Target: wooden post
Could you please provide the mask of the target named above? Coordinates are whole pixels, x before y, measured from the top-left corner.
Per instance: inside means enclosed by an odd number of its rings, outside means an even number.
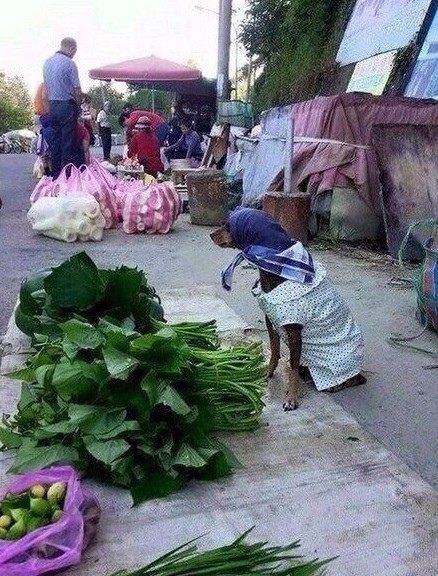
[[[283,191],[279,192],[273,191],[268,191],[263,198],[263,210],[273,216],[287,232],[289,236],[306,244],[308,237],[308,223],[310,211],[311,199],[310,194],[300,192],[293,190],[292,178],[293,166],[293,154],[294,126],[292,114],[290,116],[287,125],[286,143],[285,147],[284,180]]]
[[[292,181],[293,159],[293,148],[294,134],[293,119],[291,114],[287,125],[285,152],[284,179],[284,188],[283,192],[286,194],[292,194]]]

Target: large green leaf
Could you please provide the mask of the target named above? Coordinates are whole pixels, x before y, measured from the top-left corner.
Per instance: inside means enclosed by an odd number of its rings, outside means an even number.
[[[135,368],[140,364],[139,360],[117,349],[107,345],[103,350],[103,356],[109,373],[115,378],[122,380],[126,380],[134,368]]]
[[[109,378],[108,372],[105,363],[101,360],[95,359],[90,362],[87,362],[80,360],[77,361],[77,365],[82,369],[82,373],[85,378],[91,380],[99,385],[103,383]]]
[[[197,477],[204,480],[212,480],[226,476],[232,473],[232,469],[230,465],[227,460],[226,456],[222,452],[218,452],[209,458],[206,466],[197,473]]]
[[[157,403],[157,399],[159,395],[166,385],[167,385],[165,381],[157,375],[156,371],[150,369],[147,374],[144,376],[140,382],[140,386],[142,390],[146,393],[151,409]]]
[[[216,438],[210,437],[205,441],[204,447],[207,447],[215,449],[220,452],[225,456],[227,462],[231,468],[243,468],[241,463],[230,449]]]
[[[86,418],[82,419],[79,423],[79,428],[83,434],[90,435],[97,437],[104,434],[107,437],[113,433],[115,437],[119,433],[118,430],[125,420],[127,413],[125,409],[111,409],[102,407],[96,410]]]
[[[144,439],[150,441],[143,441],[136,445],[136,449],[146,456],[151,458],[155,456],[155,451],[152,439]]]
[[[129,488],[131,481],[131,472],[134,460],[132,453],[125,453],[125,455],[115,460],[110,464],[111,474],[111,480],[116,484],[124,487]]]
[[[113,270],[106,271],[106,287],[104,299],[108,309],[114,308],[131,307],[133,303],[137,300],[143,279],[143,272],[130,268],[122,266]]]
[[[105,286],[95,264],[84,251],[75,255],[57,267],[53,268],[52,272],[44,281],[44,287],[51,299],[51,306],[58,308],[69,308],[81,311],[89,309],[101,299],[105,290]]]
[[[64,342],[69,342],[81,349],[95,349],[104,343],[105,339],[103,334],[93,326],[91,324],[82,322],[76,319],[72,319],[59,325],[65,336]]]
[[[205,466],[207,462],[193,447],[188,444],[183,442],[174,458],[172,460],[172,466],[177,466],[175,465],[183,466],[187,468],[201,468]]]
[[[133,355],[141,359],[152,368],[161,373],[179,373],[186,364],[190,356],[190,349],[180,337],[170,328],[167,327],[154,334],[146,334],[132,341],[130,346]]]
[[[14,473],[21,473],[30,470],[39,469],[57,463],[66,463],[75,464],[79,459],[79,454],[74,448],[58,444],[50,446],[39,447],[34,444],[28,443],[24,444],[18,449],[14,463],[8,471]]]
[[[44,281],[47,276],[51,274],[52,271],[51,268],[45,268],[38,271],[32,273],[28,275],[22,283],[21,288],[26,290],[32,294],[39,293],[39,294],[44,291]]]
[[[16,308],[14,315],[15,323],[18,329],[22,332],[28,336],[33,336],[35,332],[42,332],[41,321],[32,314],[26,314],[23,309],[20,303]]]
[[[130,490],[133,500],[134,505],[137,505],[147,500],[166,496],[178,490],[183,484],[187,480],[187,476],[181,473],[175,477],[171,473],[160,470],[155,470],[152,472],[148,472],[142,480],[140,480],[132,485]]]
[[[101,407],[88,404],[81,404],[69,403],[68,409],[68,413],[70,420],[79,424],[79,423],[93,417],[93,415],[99,411]]]
[[[3,374],[9,378],[14,379],[22,381],[29,383],[35,381],[35,373],[33,368],[29,366],[23,367],[10,372],[5,374]]]
[[[78,430],[78,422],[70,420],[62,420],[62,421],[44,426],[39,427],[34,433],[33,437],[38,440],[42,440],[46,439],[53,438],[59,435],[65,436],[73,433]]]
[[[122,439],[114,439],[102,441],[88,436],[83,438],[85,446],[89,453],[97,460],[102,462],[107,465],[109,465],[119,458],[130,449],[130,444]]]
[[[35,392],[31,386],[27,383],[23,381],[21,389],[20,399],[17,406],[19,412],[23,410],[28,406],[31,405],[37,401],[37,396]]]
[[[50,383],[52,379],[55,368],[54,364],[46,364],[36,368],[34,372],[35,379],[40,386],[44,387]]]
[[[158,395],[156,399],[156,404],[162,404],[170,408],[174,412],[179,415],[184,416],[190,414],[191,410],[190,406],[185,402],[181,395],[177,392],[173,386],[167,385]]]
[[[96,382],[93,380],[85,376],[83,370],[83,364],[75,360],[71,363],[60,363],[55,366],[52,379],[52,384],[61,396],[66,397],[80,397],[90,395],[96,388]]]
[[[23,440],[21,436],[17,434],[6,428],[0,427],[0,444],[6,449],[14,449],[19,448],[22,444]]]
[[[98,328],[102,333],[106,335],[114,333],[119,333],[126,337],[136,336],[140,335],[135,331],[135,321],[131,318],[125,318],[120,322],[114,319],[110,319],[107,317],[99,320]]]
[[[112,429],[106,433],[103,432],[95,435],[101,440],[104,440],[114,438],[123,434],[135,432],[140,432],[141,428],[138,422],[134,420],[125,421],[119,425]]]

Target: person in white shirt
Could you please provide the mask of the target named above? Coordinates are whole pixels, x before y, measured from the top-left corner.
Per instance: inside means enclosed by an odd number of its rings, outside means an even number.
[[[111,122],[110,113],[111,105],[109,101],[105,101],[103,108],[98,113],[96,121],[98,125],[100,138],[101,137],[103,149],[103,160],[110,160],[111,144]]]

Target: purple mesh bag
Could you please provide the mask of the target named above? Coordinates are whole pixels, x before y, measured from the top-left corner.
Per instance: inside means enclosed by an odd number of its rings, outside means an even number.
[[[55,573],[68,567],[79,563],[83,552],[94,536],[100,516],[100,507],[95,497],[86,489],[82,486],[77,472],[71,466],[56,466],[50,468],[29,472],[17,477],[5,486],[3,493],[21,493],[36,484],[52,484],[56,482],[65,482],[67,486],[63,509],[63,516],[56,522],[35,530],[15,541],[0,540],[0,576],[37,576],[49,573]]]

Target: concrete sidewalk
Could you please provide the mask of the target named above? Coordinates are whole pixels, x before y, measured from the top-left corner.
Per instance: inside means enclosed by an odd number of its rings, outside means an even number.
[[[280,407],[286,380],[283,367],[269,385],[264,420],[269,425],[255,432],[221,436],[244,465],[227,479],[213,482],[191,482],[182,490],[167,498],[148,502],[131,510],[128,492],[87,482],[100,499],[103,512],[97,540],[87,551],[82,564],[67,574],[89,576],[106,576],[121,568],[134,568],[196,536],[207,533],[198,545],[203,548],[224,544],[254,525],[251,539],[266,539],[275,544],[285,544],[300,538],[302,542],[302,553],[309,557],[340,557],[327,567],[329,576],[436,576],[438,572],[438,495],[428,484],[365,431],[328,395],[303,387],[299,411],[285,414]],[[219,330],[241,337],[247,324],[207,288],[185,291],[159,291],[169,320],[217,318]],[[11,321],[4,342],[2,373],[21,363],[27,343]],[[14,412],[19,390],[18,383],[1,376],[0,412]],[[3,482],[12,457],[7,452],[0,457],[0,478]]]

